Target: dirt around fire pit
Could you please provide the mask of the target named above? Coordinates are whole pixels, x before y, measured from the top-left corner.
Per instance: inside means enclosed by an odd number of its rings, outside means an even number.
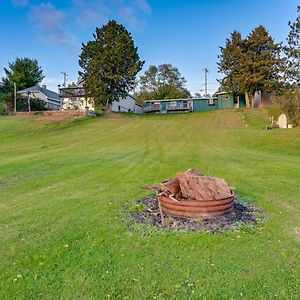
[[[239,201],[235,201],[233,211],[225,215],[216,217],[194,219],[185,217],[175,217],[164,213],[164,226],[162,226],[161,218],[157,201],[155,196],[151,196],[143,199],[139,200],[135,211],[130,212],[130,216],[138,223],[143,224],[152,225],[158,228],[164,228],[168,230],[197,231],[201,231],[215,233],[237,229],[243,226],[255,227],[263,217],[263,212],[253,206],[248,205]]]

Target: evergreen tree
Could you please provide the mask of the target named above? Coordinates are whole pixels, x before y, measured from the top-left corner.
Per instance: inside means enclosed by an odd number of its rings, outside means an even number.
[[[140,78],[140,90],[136,95],[138,102],[142,103],[146,100],[155,99],[175,99],[186,98],[191,96],[189,91],[185,87],[186,80],[181,74],[178,69],[170,64],[162,64],[157,67],[155,66],[150,66]]]
[[[86,97],[92,97],[97,107],[106,105],[107,109],[113,101],[127,96],[129,91],[134,87],[136,74],[140,71],[144,63],[140,59],[131,35],[124,26],[119,24],[115,21],[110,21],[101,28],[96,28],[96,33],[93,35],[94,39],[83,45],[80,57],[79,64],[83,71],[78,74],[83,78]]]
[[[287,56],[288,62],[286,73],[286,76],[289,81],[293,83],[300,83],[300,6],[298,6],[297,11],[298,13],[298,17],[297,17],[295,22],[289,22],[290,32],[289,32],[287,40],[288,44],[284,49]]]
[[[44,78],[42,69],[38,64],[37,60],[28,58],[16,58],[15,62],[9,63],[8,68],[4,68],[5,75],[0,82],[0,93],[4,94],[13,92],[13,83],[15,82],[18,90],[20,90],[39,84]]]
[[[226,92],[241,93],[243,92],[243,88],[241,82],[240,77],[242,73],[242,63],[246,60],[244,52],[243,54],[244,41],[241,36],[240,32],[235,31],[231,34],[231,38],[226,40],[226,47],[220,47],[221,51],[221,55],[218,56],[220,62],[218,63],[219,71],[224,73],[224,77],[221,81],[221,86]]]
[[[233,92],[242,92],[246,94],[246,98],[249,106],[252,106],[252,99],[256,91],[257,92],[271,92],[279,90],[282,86],[282,77],[281,75],[284,70],[284,59],[280,58],[281,45],[274,42],[273,38],[268,33],[264,26],[257,26],[246,39],[242,39],[239,33],[234,32],[232,35],[231,40],[227,40],[225,49],[221,47],[221,52],[219,66],[219,71],[224,73],[225,77],[221,82],[226,90],[230,90]]]

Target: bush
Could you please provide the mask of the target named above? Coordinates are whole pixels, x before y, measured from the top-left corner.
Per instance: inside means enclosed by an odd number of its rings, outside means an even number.
[[[300,126],[300,88],[297,87],[292,89],[288,89],[283,95],[275,97],[275,102],[278,103],[283,112],[287,115],[289,122],[290,122],[295,126]]]
[[[45,107],[45,102],[37,98],[33,99],[32,97],[30,100],[30,105],[31,111],[42,111],[47,110],[46,105]],[[17,95],[17,111],[28,111],[28,98],[27,96]]]
[[[5,102],[0,100],[0,115],[5,115],[6,113],[6,106]]]
[[[0,97],[0,115],[5,115],[7,111],[7,107],[6,102],[7,104],[8,95],[6,94],[1,94]]]

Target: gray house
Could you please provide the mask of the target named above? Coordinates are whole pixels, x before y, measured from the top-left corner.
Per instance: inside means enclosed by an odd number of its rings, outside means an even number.
[[[20,94],[24,96],[28,96],[31,99],[39,99],[45,102],[45,106],[50,110],[58,110],[61,108],[61,104],[59,94],[53,91],[47,89],[45,85],[41,86],[37,85],[23,90],[18,91],[18,94]]]

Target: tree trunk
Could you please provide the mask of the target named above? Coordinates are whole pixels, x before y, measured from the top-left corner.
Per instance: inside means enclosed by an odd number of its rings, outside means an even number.
[[[253,96],[248,92],[245,92],[246,106],[246,107],[250,108],[248,107],[252,107],[253,100]]]
[[[107,100],[106,105],[106,112],[108,113],[112,111],[112,106],[110,102],[108,101],[110,100]]]

